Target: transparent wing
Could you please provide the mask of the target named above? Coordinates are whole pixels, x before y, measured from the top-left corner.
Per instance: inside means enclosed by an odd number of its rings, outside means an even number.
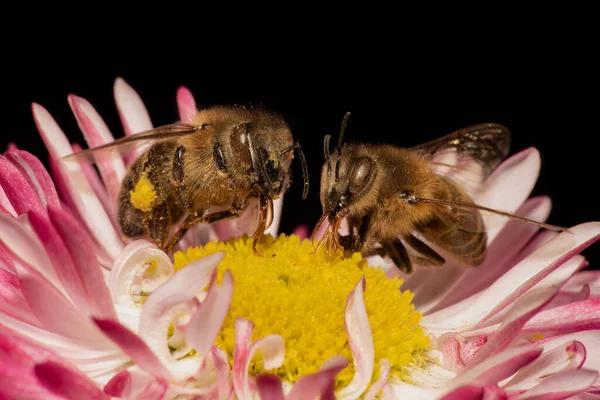
[[[69,161],[81,161],[94,162],[96,156],[107,153],[114,154],[125,154],[138,147],[163,141],[170,140],[174,138],[195,134],[207,129],[207,125],[198,126],[190,124],[178,123],[166,125],[124,137],[103,145],[71,154],[64,157],[63,159]]]

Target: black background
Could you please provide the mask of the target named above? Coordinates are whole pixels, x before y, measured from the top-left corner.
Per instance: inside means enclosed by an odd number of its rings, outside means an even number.
[[[120,75],[139,92],[156,126],[177,120],[175,93],[180,84],[190,88],[200,106],[216,104],[262,104],[282,114],[303,146],[310,169],[311,189],[308,200],[301,200],[301,173],[298,162],[294,167],[295,183],[287,194],[281,230],[289,233],[298,223],[313,226],[320,215],[318,189],[324,134],[338,134],[341,118],[347,110],[352,112],[346,135],[348,141],[387,142],[402,146],[416,145],[470,124],[494,121],[508,126],[513,133],[512,154],[533,145],[540,150],[542,161],[541,175],[532,195],[550,195],[554,204],[548,223],[569,226],[600,219],[597,196],[598,178],[598,66],[591,53],[566,46],[557,50],[554,42],[542,43],[532,42],[521,50],[488,44],[477,47],[476,52],[458,51],[451,44],[437,50],[426,46],[414,53],[404,47],[332,46],[322,54],[309,47],[286,48],[285,56],[274,52],[274,43],[256,44],[251,50],[242,52],[233,43],[223,57],[206,43],[182,46],[174,42],[172,50],[156,48],[140,50],[135,41],[116,48],[112,42],[100,48],[91,45],[83,48],[69,42],[58,40],[36,43],[17,55],[6,49],[2,88],[2,149],[11,141],[46,161],[47,153],[33,123],[30,108],[31,101],[45,106],[73,141],[84,142],[66,101],[68,93],[73,93],[88,99],[101,114],[116,137],[123,135],[112,94],[113,80]],[[596,269],[600,263],[600,245],[596,243],[584,253]]]

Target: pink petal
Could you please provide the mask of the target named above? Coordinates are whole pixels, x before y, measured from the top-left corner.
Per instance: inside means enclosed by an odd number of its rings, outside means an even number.
[[[71,154],[73,150],[63,132],[46,109],[39,105],[34,103],[32,109],[37,127],[51,157],[58,161],[56,165],[62,180],[71,200],[80,216],[84,219],[88,228],[93,234],[97,241],[102,244],[109,254],[117,255],[123,247],[123,243],[112,225],[103,208],[77,162],[65,162],[60,159],[65,156]]]
[[[370,400],[374,399],[377,395],[384,387],[387,383],[389,376],[390,369],[390,365],[389,360],[383,359],[379,361],[380,367],[380,372],[378,380],[372,384],[367,393],[364,397],[364,400]]]
[[[22,260],[22,263],[28,265],[37,271],[60,291],[65,292],[51,263],[46,254],[45,250],[34,235],[34,234],[27,229],[18,220],[0,213],[0,239],[3,245],[15,256]]]
[[[117,218],[116,209],[117,203],[111,200],[105,187],[92,164],[85,162],[80,162],[79,164],[83,173],[87,179],[90,186],[93,190],[98,200],[101,204],[106,213],[110,218],[114,228],[117,229]],[[81,146],[74,144],[72,146],[74,153],[82,150]]]
[[[471,369],[491,356],[497,354],[506,348],[520,332],[524,324],[530,319],[556,295],[556,289],[543,289],[530,292],[526,294],[513,305],[500,326],[483,347],[474,355],[466,366],[465,370]]]
[[[43,389],[35,376],[34,369],[35,364],[50,361],[57,363],[76,374],[89,371],[91,375],[97,376],[96,372],[88,367],[97,361],[106,364],[101,357],[94,357],[92,351],[85,347],[77,347],[76,342],[68,341],[66,347],[54,346],[61,356],[69,358],[75,365],[80,366],[81,370],[67,362],[48,348],[54,345],[49,343],[38,344],[39,334],[33,339],[27,339],[16,333],[0,326],[0,372],[0,394],[4,389],[9,391],[21,389],[20,393],[21,397],[27,393]],[[118,363],[123,364],[123,360],[116,355],[109,355],[104,358],[109,357]],[[40,395],[31,398],[55,398],[51,395]],[[2,382],[6,378],[8,383]],[[102,352],[94,352],[99,355]]]
[[[299,236],[301,240],[307,239],[309,234],[308,226],[306,225],[299,225],[294,229],[293,234],[297,235]]]
[[[540,357],[518,371],[505,386],[508,389],[512,392],[518,390],[529,389],[545,377],[561,372],[581,368],[586,358],[586,349],[582,342],[572,341],[564,344],[553,349],[545,350]]]
[[[372,334],[364,301],[364,292],[366,283],[363,277],[349,295],[347,299],[345,314],[345,322],[348,341],[353,357],[355,370],[355,374],[351,382],[345,387],[340,390],[338,395],[341,399],[348,398],[356,398],[364,392],[370,383],[374,367],[374,351]]]
[[[273,375],[261,375],[256,378],[257,387],[259,395],[261,400],[285,400],[282,386],[281,381],[277,376]]]
[[[33,210],[40,213],[45,212],[41,201],[33,187],[29,183],[25,177],[21,173],[18,168],[13,165],[10,161],[3,156],[0,156],[0,185],[3,189],[5,194],[18,215],[24,214]]]
[[[60,205],[57,193],[51,178],[47,171],[39,159],[34,156],[30,153],[25,151],[18,150],[16,151],[7,153],[6,156],[21,172],[24,177],[28,179],[30,186],[35,189],[44,206],[49,205],[58,206]]]
[[[292,400],[313,399],[318,396],[322,399],[333,399],[334,394],[335,378],[348,364],[348,360],[341,356],[334,356],[323,364],[319,372],[301,377],[297,380],[287,398],[287,400]]]
[[[483,400],[483,387],[478,385],[467,385],[458,388],[447,394],[443,396],[440,400]]]
[[[191,122],[196,115],[197,114],[197,110],[194,98],[190,90],[183,86],[181,86],[177,91],[176,95],[179,112],[180,120],[183,122]]]
[[[457,338],[457,334],[453,333],[449,333],[443,335],[438,338],[438,348],[443,353],[442,366],[447,369],[454,372],[458,372],[464,368],[465,364],[461,354],[461,344]]]
[[[563,232],[506,273],[495,282],[487,289],[479,294],[460,303],[427,316],[422,319],[422,324],[427,327],[433,332],[455,330],[464,330],[479,322],[484,321],[498,313],[525,293],[540,281],[584,249],[600,238],[600,223],[591,222],[572,227],[570,232]]]
[[[134,367],[131,371],[124,370],[115,375],[104,387],[104,392],[112,396],[125,399],[140,400],[156,400],[163,399],[168,387],[166,382],[158,380],[152,376]]]
[[[551,331],[575,331],[595,329],[600,329],[600,300],[588,300],[569,304],[543,311],[532,318],[525,326],[523,330],[528,332]]]
[[[553,400],[564,399],[584,391],[591,387],[599,376],[598,371],[583,369],[578,370],[573,370],[560,373],[551,376],[547,378],[538,385],[515,398],[515,400]]]
[[[97,387],[95,383],[88,378],[83,374],[76,374],[60,365],[51,361],[47,361],[35,366],[35,372],[40,382],[44,385],[51,391],[58,395],[71,399],[88,399],[92,400],[99,399],[110,399],[110,397],[104,393]]]
[[[128,398],[131,393],[132,380],[131,373],[127,370],[122,370],[111,378],[111,380],[104,386],[103,391],[110,396]]]
[[[6,152],[9,152],[18,150],[18,149],[17,145],[13,142],[9,142],[7,146]]]
[[[153,127],[149,114],[140,97],[130,85],[123,79],[119,77],[115,80],[114,89],[114,95],[120,118],[126,135],[130,135],[152,129]],[[142,146],[140,148],[133,150],[131,154],[126,158],[131,161],[137,159],[146,147]]]
[[[585,347],[587,353],[591,355],[598,354],[600,351],[600,330],[592,330],[588,331],[583,331],[561,335],[559,336],[550,337],[536,343],[536,345],[542,345],[546,352],[555,348],[571,344],[574,341],[581,342]],[[600,357],[588,356],[581,367],[582,368],[600,371]]]
[[[475,383],[483,385],[488,384],[495,384],[511,376],[521,368],[539,357],[543,350],[541,347],[525,346],[511,348],[504,351],[487,359],[465,373],[461,374],[447,382],[446,387],[450,391],[463,385]]]
[[[514,212],[526,201],[534,187],[538,177],[541,163],[538,150],[534,148],[529,148],[510,157],[500,164],[496,170],[488,177],[474,198],[475,203],[492,208],[510,212]],[[485,215],[484,217],[488,231],[488,240],[491,242],[502,226],[508,222],[507,218],[494,215],[494,216]],[[510,192],[510,197],[505,194]]]
[[[15,210],[3,189],[1,183],[0,185],[0,210],[3,214],[7,214],[12,216],[16,218],[18,215]]]
[[[19,282],[18,277],[0,268],[0,312],[22,321],[31,325],[37,326],[41,325],[40,321],[34,316],[30,308],[22,294]]]
[[[58,396],[50,392],[43,386],[40,383],[34,372],[33,367],[24,368],[12,365],[6,365],[3,359],[0,358],[0,384],[0,399],[6,400],[13,399],[33,399],[56,400],[65,400],[63,396]]]
[[[230,382],[230,368],[228,358],[226,353],[221,349],[215,346],[213,346],[210,353],[212,357],[217,371],[218,389],[218,394],[219,398],[229,398],[233,390],[232,384]]]
[[[92,310],[92,304],[94,300],[87,295],[84,286],[69,249],[55,228],[45,216],[33,212],[29,214],[29,220],[33,229],[44,246],[56,273],[69,296],[74,302],[85,314],[89,314]]]
[[[161,379],[168,380],[172,379],[170,371],[164,366],[157,356],[153,353],[142,339],[116,321],[95,319],[93,320],[99,328],[129,356],[131,357],[134,362],[147,372]]]
[[[213,275],[206,299],[202,303],[197,311],[191,318],[186,329],[186,340],[188,344],[194,348],[199,356],[204,358],[212,346],[216,338],[222,327],[223,322],[229,310],[231,300],[233,293],[233,279],[231,271],[225,271],[221,285],[217,287],[216,280],[216,271]]]
[[[114,138],[106,125],[98,113],[88,101],[75,95],[71,95],[67,98],[79,125],[90,148],[114,141]],[[115,153],[108,155],[100,155],[96,157],[96,164],[99,170],[109,194],[112,199],[116,199],[119,189],[120,184],[126,172],[122,157]]]
[[[276,368],[282,364],[284,359],[284,342],[280,335],[269,335],[251,343],[252,332],[254,327],[253,323],[245,319],[238,317],[235,324],[235,340],[233,370],[233,385],[238,398],[244,399],[251,398],[252,394],[250,386],[249,371],[249,365],[255,353],[260,350],[263,354],[263,365],[265,370]]]
[[[78,274],[83,286],[83,289],[89,302],[88,305],[95,317],[103,319],[115,319],[117,318],[107,285],[97,259],[90,249],[94,248],[94,244],[91,239],[74,218],[60,208],[50,206],[48,209],[49,216],[54,226],[60,233],[75,262]]]
[[[122,78],[118,77],[115,81],[114,88],[114,95],[123,127],[126,135],[129,135],[152,129],[153,126],[149,114],[140,97],[134,89]]]
[[[20,280],[20,284],[21,290],[32,312],[42,324],[46,330],[57,333],[64,336],[85,340],[101,340],[102,338],[90,322],[78,311],[74,305],[70,302],[38,273],[32,269],[27,269],[20,265],[17,265],[17,270]]]
[[[151,293],[144,304],[140,318],[139,334],[160,358],[166,361],[174,361],[172,357],[166,340],[168,329],[172,319],[172,308],[182,304],[194,298],[203,291],[209,282],[213,272],[224,257],[225,252],[217,252],[189,264]]]

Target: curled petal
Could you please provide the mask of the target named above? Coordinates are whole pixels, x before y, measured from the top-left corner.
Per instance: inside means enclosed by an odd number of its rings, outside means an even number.
[[[469,370],[448,381],[447,388],[450,391],[466,384],[476,383],[481,385],[490,384],[496,384],[502,380],[511,376],[521,368],[539,357],[543,350],[541,347],[525,346],[513,348],[508,349],[503,352],[491,357]]]
[[[138,240],[128,244],[115,261],[110,273],[109,280],[109,287],[114,303],[121,305],[133,305],[142,300],[141,295],[142,292],[151,292],[165,282],[174,272],[173,266],[169,257],[157,247],[151,243],[144,240]]]
[[[449,333],[441,336],[438,340],[438,348],[443,353],[442,366],[450,371],[457,372],[464,368],[465,364],[461,354],[461,344],[457,337],[457,334]]]
[[[142,339],[116,321],[95,319],[93,320],[99,328],[129,356],[133,359],[133,361],[150,374],[162,379],[167,380],[171,380],[171,373],[162,363],[158,358],[148,347]]]
[[[273,375],[261,375],[256,378],[257,389],[261,400],[285,400],[285,397],[282,386],[281,381],[277,376]]]
[[[552,400],[565,399],[582,392],[586,390],[592,386],[598,377],[598,371],[582,369],[563,372],[553,375],[549,377],[533,388],[515,398],[515,400]]]
[[[382,390],[387,383],[390,371],[390,364],[387,359],[383,359],[379,361],[380,367],[380,372],[379,377],[376,382],[373,383],[364,397],[364,400],[369,400],[373,399],[377,396],[378,392]]]
[[[111,378],[111,380],[104,386],[103,391],[110,396],[114,397],[125,398],[129,398],[131,393],[132,379],[131,373],[127,370],[122,370]]]
[[[334,394],[335,378],[339,372],[343,370],[348,364],[348,360],[341,356],[334,356],[323,364],[318,372],[313,374],[304,376],[298,379],[288,396],[286,400],[293,400],[312,399],[318,396],[321,399],[334,399]]]
[[[64,367],[60,364],[51,361],[47,361],[40,364],[36,365],[35,370],[36,375],[42,384],[48,388],[51,392],[69,399],[107,400],[111,398],[99,389],[94,382],[81,373],[77,374],[71,370]]]
[[[346,332],[350,348],[352,353],[355,370],[355,374],[351,382],[345,387],[339,391],[338,395],[340,399],[351,398],[356,398],[364,392],[369,384],[373,373],[374,365],[374,351],[372,333],[364,301],[364,292],[366,283],[363,277],[349,295],[346,303],[345,318]]]
[[[216,271],[213,275],[207,296],[189,322],[186,329],[186,340],[188,344],[194,348],[200,357],[204,357],[210,349],[222,327],[223,322],[228,312],[233,292],[233,277],[230,271],[226,270],[221,285],[217,287],[216,280]]]
[[[139,334],[156,354],[167,363],[171,363],[175,361],[172,357],[166,339],[170,323],[177,313],[176,307],[186,307],[185,303],[197,297],[207,286],[213,273],[224,256],[225,252],[218,252],[191,263],[174,275],[150,294],[144,304],[140,318]]]
[[[180,120],[183,122],[191,122],[197,113],[197,109],[195,101],[192,94],[188,88],[181,86],[177,91],[176,98],[179,112]]]
[[[579,369],[582,365],[586,358],[586,349],[582,342],[572,341],[553,349],[546,351],[537,359],[517,372],[505,386],[512,391],[526,389],[528,389],[539,382],[543,378],[567,370]]]
[[[59,206],[60,204],[57,192],[50,176],[40,160],[28,152],[19,150],[7,153],[6,156],[21,172],[25,178],[27,178],[30,184],[35,190],[43,205]]]
[[[259,349],[263,354],[263,361],[264,369],[267,370],[279,367],[283,363],[284,357],[284,342],[282,337],[278,335],[269,335],[251,343],[251,338],[254,324],[248,320],[238,317],[235,324],[235,343],[234,354],[233,377],[233,386],[238,397],[245,399],[252,396],[248,369],[253,356]]]
[[[134,367],[130,370],[124,370],[115,375],[104,387],[104,392],[111,396],[129,400],[159,400],[164,398],[168,385],[165,381],[159,380],[145,372]]]
[[[474,355],[466,366],[466,369],[471,369],[491,356],[504,350],[519,333],[524,324],[553,298],[557,292],[555,288],[536,290],[528,293],[518,300],[511,309],[504,319],[501,325],[483,347]]]

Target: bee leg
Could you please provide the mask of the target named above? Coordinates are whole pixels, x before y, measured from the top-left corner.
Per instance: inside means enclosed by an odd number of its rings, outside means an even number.
[[[172,177],[172,183],[175,188],[176,200],[179,206],[183,210],[191,210],[192,204],[185,187],[184,180],[184,160],[185,146],[179,146],[175,151],[173,160]]]
[[[385,252],[393,261],[398,268],[403,272],[408,274],[413,272],[413,266],[407,251],[404,245],[400,240],[396,240],[396,241],[384,243],[383,246]]]
[[[152,241],[156,245],[163,250],[168,237],[171,223],[170,213],[166,202],[162,202],[162,203],[153,208],[151,212],[146,213],[144,217],[144,223],[146,230]]]
[[[412,249],[419,253],[420,257],[425,264],[433,266],[443,266],[446,260],[442,257],[424,242],[412,235],[406,235],[403,239]]]
[[[206,223],[210,224],[222,220],[239,216],[245,209],[248,203],[248,199],[245,199],[243,202],[239,203],[234,202],[231,209],[227,210],[210,213],[205,215],[196,211],[192,211],[184,221],[179,229],[166,247],[165,253],[171,251],[184,234],[192,227],[201,223]]]

